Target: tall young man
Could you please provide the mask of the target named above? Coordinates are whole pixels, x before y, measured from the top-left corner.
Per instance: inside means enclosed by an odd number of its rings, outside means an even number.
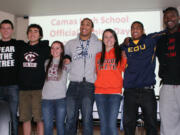
[[[155,46],[158,39],[159,39],[160,33],[147,35],[147,37],[144,33],[144,27],[142,23],[137,21],[132,23],[131,28],[131,35],[132,37],[129,42],[129,45],[125,45],[123,46],[125,53],[127,57],[127,67],[125,71],[124,78],[124,89],[125,87],[124,96],[124,117],[123,121],[125,133],[125,135],[135,135],[136,121],[137,119],[138,107],[141,107],[143,114],[145,123],[145,127],[148,135],[157,135],[157,107],[154,90],[154,86],[156,82],[155,79],[155,72],[154,74],[155,66]]]
[[[80,109],[82,115],[83,127],[83,135],[92,135],[93,133],[93,127],[92,122],[93,118],[92,116],[94,97],[94,83],[96,78],[95,73],[95,59],[96,53],[100,52],[102,47],[101,43],[98,39],[93,33],[92,35],[94,25],[92,21],[88,18],[86,18],[81,21],[80,28],[80,34],[74,39],[69,41],[65,46],[65,53],[70,56],[71,56],[71,69],[69,74],[70,76],[70,82],[67,93],[67,110],[66,131],[66,135],[77,135],[76,131],[79,109]]]
[[[18,127],[17,112],[19,95],[19,91],[17,79],[18,67],[18,60],[19,48],[23,42],[17,41],[14,39],[12,39],[12,36],[14,28],[12,22],[9,20],[3,20],[0,24],[0,31],[2,39],[0,41],[0,73],[1,77],[0,82],[0,99],[2,99],[8,102],[11,115],[12,123],[12,134],[14,135],[18,135]]]
[[[35,24],[31,24],[28,28],[27,31],[27,35],[29,40],[28,44],[24,45],[21,50],[20,57],[20,68],[19,77],[20,97],[20,119],[23,123],[23,131],[24,135],[31,135],[31,120],[33,115],[33,119],[37,124],[37,134],[39,135],[43,135],[43,126],[41,110],[41,94],[44,83],[45,77],[45,71],[44,64],[45,60],[49,57],[50,53],[50,49],[48,45],[48,42],[41,41],[42,36],[43,38],[43,33],[42,29],[39,25]]]
[[[164,23],[166,27],[167,31],[166,35],[162,36],[158,42],[157,50],[157,54],[159,61],[160,66],[159,67],[159,75],[161,79],[162,87],[160,91],[160,107],[161,127],[160,129],[161,135],[179,135],[180,127],[180,25],[179,23],[180,17],[177,9],[173,7],[170,7],[164,10]]]

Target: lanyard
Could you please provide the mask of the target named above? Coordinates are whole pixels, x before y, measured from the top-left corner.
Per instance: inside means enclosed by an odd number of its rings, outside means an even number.
[[[83,44],[83,42],[86,42],[81,40],[80,39],[80,44],[82,49],[82,53],[81,53],[84,59],[84,68],[83,81],[84,83],[86,80],[85,74],[86,62],[86,57],[88,56],[88,52],[89,44],[90,40],[88,39],[85,47]]]
[[[84,44],[82,43],[86,41],[80,40],[80,44],[82,49],[82,53],[81,53],[83,57],[86,57],[88,55],[88,51],[89,45],[90,40],[87,40],[86,46],[82,45]]]

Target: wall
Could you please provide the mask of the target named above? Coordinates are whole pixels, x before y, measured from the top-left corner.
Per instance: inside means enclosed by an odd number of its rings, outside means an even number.
[[[17,17],[14,15],[6,12],[0,11],[0,22],[5,19],[7,19],[11,20],[14,25],[14,31],[13,38],[15,38],[19,40],[23,40],[27,41],[26,30],[29,23],[28,19],[24,19],[24,17]]]
[[[29,22],[28,19],[24,19],[24,17],[16,17],[15,15],[1,11],[0,12],[0,21],[5,20],[3,19],[8,19],[12,21],[15,27],[15,31],[13,37],[19,39],[19,40],[23,40],[27,41],[26,30],[28,26]],[[180,6],[177,7],[179,12],[180,14]],[[162,25],[163,27],[163,23],[162,21]]]
[[[180,14],[180,6],[178,6],[178,10]]]
[[[28,26],[29,21],[27,20],[29,19],[25,19],[22,17],[17,17],[16,20],[16,29],[17,27],[16,36],[17,39],[22,39],[26,41],[27,41],[26,30]],[[178,10],[180,14],[180,6],[178,6]],[[161,24],[163,30],[163,21],[161,21]],[[160,15],[162,16],[161,19],[163,16],[163,14]]]
[[[15,23],[15,15],[11,14],[6,12],[0,11],[0,22],[5,19],[7,19],[11,20],[14,25]],[[15,37],[15,32],[13,35],[14,39]],[[1,38],[1,34],[0,36]]]
[[[15,16],[12,14],[6,12],[0,11],[0,21],[5,20],[3,19],[8,19],[12,21],[14,24],[15,20]]]
[[[16,17],[16,30],[15,35],[16,33],[16,39],[18,40],[22,40],[27,41],[26,29],[27,29],[29,22],[29,20],[23,17]]]

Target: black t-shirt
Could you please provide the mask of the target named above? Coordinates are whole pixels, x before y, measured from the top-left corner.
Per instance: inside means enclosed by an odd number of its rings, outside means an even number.
[[[33,45],[26,44],[26,45],[22,47],[20,55],[20,67],[19,78],[19,82],[20,90],[37,90],[42,89],[43,85],[44,85],[45,75],[45,71],[44,64],[46,59],[49,58],[50,54],[50,50],[49,43],[48,41],[41,41],[37,44],[32,46]]]
[[[179,26],[179,30],[176,32],[172,34],[168,33],[166,35],[162,36],[158,42],[157,49],[157,54],[159,61],[159,75],[162,80],[162,83],[165,84],[179,85],[180,83],[180,28]]]
[[[1,75],[0,82],[0,86],[17,85],[18,81],[17,80],[18,69],[19,57],[20,52],[19,54],[20,49],[24,44],[24,42],[22,41],[18,41],[14,39],[12,39],[8,41],[4,41],[0,40],[0,77]]]

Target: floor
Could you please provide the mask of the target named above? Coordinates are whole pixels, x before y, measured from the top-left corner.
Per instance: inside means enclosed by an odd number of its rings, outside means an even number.
[[[146,135],[144,128],[143,126],[142,128],[140,124],[136,129],[136,135]],[[94,126],[94,135],[100,135],[100,129],[99,124],[95,123]],[[37,135],[36,131],[35,124],[32,123],[32,135]],[[19,135],[23,135],[22,126],[21,122],[19,125]],[[118,128],[119,135],[124,135],[124,132],[122,131],[120,131],[119,126],[118,124],[117,128]],[[79,129],[78,127],[78,134],[76,135],[82,135],[81,131],[82,131],[81,125]],[[56,135],[56,128],[54,128],[54,135]],[[159,135],[159,133],[157,134]]]

